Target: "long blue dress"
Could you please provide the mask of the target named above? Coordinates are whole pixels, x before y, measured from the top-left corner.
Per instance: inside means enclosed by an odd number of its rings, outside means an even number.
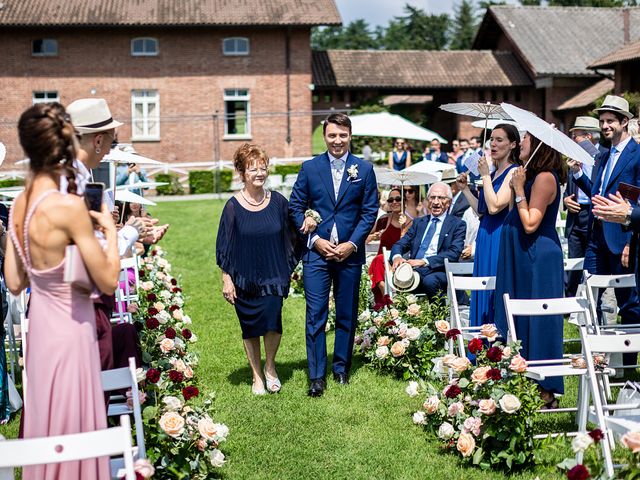
[[[476,241],[473,276],[495,276],[498,262],[501,230],[508,213],[508,207],[493,215],[489,214],[487,205],[484,198],[483,189],[480,189],[478,201],[478,212],[481,216]],[[489,323],[494,323],[494,292],[473,291],[471,296],[470,311],[470,326],[479,326]],[[495,193],[499,191],[509,171],[517,165],[513,164],[498,176],[492,175],[492,183]]]
[[[552,204],[548,206],[540,225],[534,233],[526,234],[516,207],[509,212],[502,230],[495,293],[495,323],[502,337],[505,338],[508,330],[503,298],[504,293],[508,293],[511,298],[522,299],[549,298],[559,298],[564,296],[563,254],[559,238],[555,226],[561,195],[560,186],[557,175],[553,173],[556,180],[556,197]],[[540,360],[561,358],[563,354],[563,316],[515,317],[516,334],[522,345],[521,355],[528,360]],[[543,389],[557,393],[563,393],[563,381],[560,376],[539,382]],[[534,178],[525,184],[526,197],[529,202]]]

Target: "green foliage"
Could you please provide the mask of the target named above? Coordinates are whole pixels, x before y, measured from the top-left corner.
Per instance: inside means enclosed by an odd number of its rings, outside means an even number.
[[[379,31],[378,35],[384,48],[390,50],[406,50],[410,49],[425,50],[444,50],[449,42],[448,32],[450,27],[451,19],[447,14],[436,15],[427,13],[419,8],[406,4],[404,8],[405,16],[395,17],[390,21],[384,32]]]
[[[207,171],[189,171],[189,189],[191,194],[214,193],[214,172],[206,170]]]
[[[222,192],[226,192],[231,190],[231,185],[233,178],[234,172],[230,170],[223,170],[217,172],[218,178],[219,183],[218,184],[216,193]]]
[[[629,103],[629,108],[631,113],[634,113],[636,117],[640,109],[640,92],[624,92],[621,96],[626,99]],[[595,101],[595,108],[600,108],[602,105],[606,96],[607,95],[603,95]],[[594,116],[598,116],[594,114]]]
[[[477,20],[472,0],[463,0],[455,7],[455,15],[452,26],[450,48],[452,50],[466,50],[471,48],[477,29]]]
[[[317,27],[312,30],[311,44],[313,48],[317,50],[336,49],[372,49],[379,48],[370,29],[369,23],[362,19],[357,19],[345,26],[331,27]]]
[[[301,166],[301,164],[291,165],[292,164],[289,164],[285,165],[276,165],[273,169],[273,173],[276,174],[286,176],[284,175],[294,174],[298,174],[300,170]]]
[[[608,8],[628,6],[638,6],[638,0],[550,0],[546,1],[536,0],[520,0],[520,4],[528,6],[534,5],[564,6],[591,7],[599,7]]]
[[[5,188],[17,186],[23,186],[25,183],[24,179],[17,178],[15,179],[4,179],[0,180],[0,188]]]
[[[158,195],[184,195],[184,189],[180,183],[178,175],[171,173],[166,174],[157,174],[154,179],[158,182],[165,182],[169,185],[158,186],[156,189]]]

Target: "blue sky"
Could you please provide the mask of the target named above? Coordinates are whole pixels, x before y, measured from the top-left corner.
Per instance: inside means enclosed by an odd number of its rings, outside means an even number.
[[[371,25],[381,25],[385,26],[392,17],[402,15],[404,6],[407,3],[431,13],[452,13],[454,6],[459,2],[452,0],[335,0],[344,24],[363,17]],[[508,0],[508,3],[519,3],[515,0]]]

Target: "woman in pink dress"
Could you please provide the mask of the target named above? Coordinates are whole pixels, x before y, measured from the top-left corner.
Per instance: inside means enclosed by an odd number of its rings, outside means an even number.
[[[107,294],[114,294],[118,279],[119,261],[115,223],[104,205],[101,213],[88,211],[82,197],[58,193],[60,177],[67,176],[70,194],[75,192],[75,172],[71,166],[77,150],[74,130],[61,104],[36,104],[23,113],[18,124],[20,142],[30,161],[30,173],[25,192],[16,199],[11,211],[10,226],[11,242],[7,242],[5,269],[6,284],[13,294],[18,294],[26,287],[31,286],[29,325],[25,363],[26,373],[24,438],[32,438],[85,432],[106,428],[105,404],[102,390],[94,311],[90,293],[64,282],[65,250],[69,244],[75,244],[97,288]],[[24,468],[23,478],[27,480],[101,480],[110,478],[109,458],[104,458]],[[104,250],[95,237],[91,218],[107,239]]]

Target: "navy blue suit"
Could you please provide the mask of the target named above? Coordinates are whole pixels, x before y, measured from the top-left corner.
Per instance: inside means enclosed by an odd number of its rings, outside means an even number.
[[[435,152],[429,152],[423,155],[425,160],[436,161],[442,163],[448,163],[448,157],[447,153],[443,152],[442,152],[438,155],[437,156]]]
[[[590,212],[589,219],[589,241],[585,255],[585,269],[591,273],[608,275],[632,273],[632,268],[623,267],[621,263],[621,254],[626,244],[630,242],[631,233],[620,224],[599,221]],[[640,185],[640,147],[632,138],[619,156],[614,169],[610,175],[609,181],[602,193],[606,197],[617,192],[620,181],[634,185]],[[640,306],[638,302],[638,295],[635,289],[616,289],[615,293],[623,324],[637,323],[640,316]],[[600,194],[603,172],[609,159],[609,150],[599,154],[596,158],[595,174],[593,183],[585,174],[575,181],[576,185],[591,196]]]
[[[428,257],[429,266],[415,268],[421,278],[421,283],[417,291],[425,293],[430,298],[437,294],[446,292],[447,283],[444,262],[445,258],[454,263],[458,261],[464,247],[466,225],[462,220],[452,215],[447,215],[441,228],[436,255]],[[392,248],[390,255],[390,262],[397,255],[405,255],[408,251],[410,259],[416,259],[426,230],[431,220],[431,216],[416,218],[407,232]]]
[[[304,213],[308,208],[317,211],[323,219],[313,234],[329,241],[334,222],[337,228],[339,243],[353,242],[358,249],[342,262],[328,261],[313,248],[305,247],[303,254],[303,278],[306,300],[306,340],[310,380],[322,379],[326,376],[327,360],[325,329],[327,320],[330,288],[333,284],[336,309],[336,329],[332,369],[334,373],[349,373],[357,320],[358,297],[362,265],[365,261],[365,240],[376,220],[378,211],[377,183],[372,165],[351,154],[347,157],[337,199],[334,190],[329,156],[325,153],[303,163],[292,191],[289,205],[290,215],[295,226],[300,229],[304,221]],[[348,170],[355,165],[358,171],[355,179],[350,178]]]

